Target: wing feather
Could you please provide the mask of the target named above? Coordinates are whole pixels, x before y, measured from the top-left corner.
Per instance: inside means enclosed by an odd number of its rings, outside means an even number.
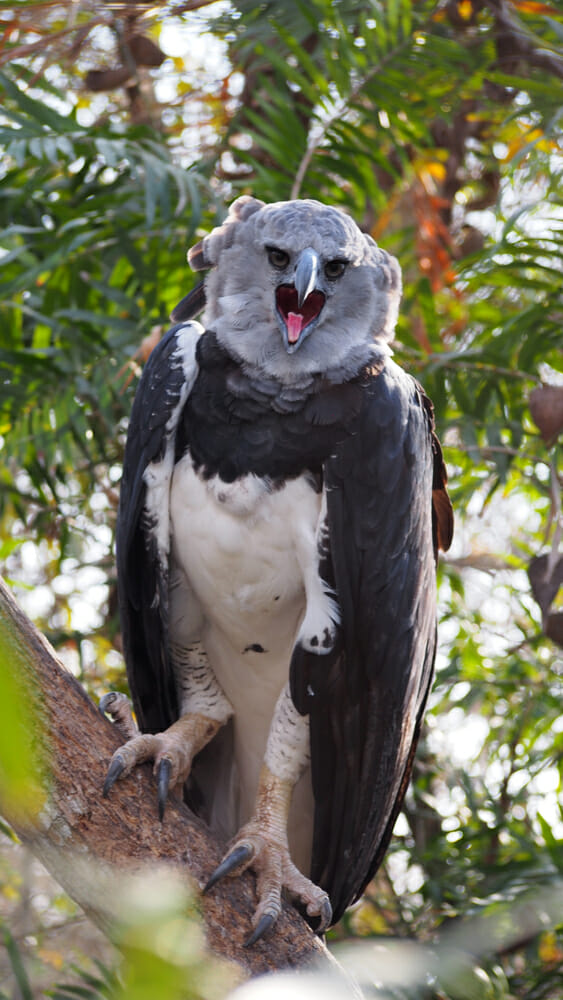
[[[139,725],[143,731],[156,732],[165,728],[177,718],[176,692],[169,661],[168,648],[168,553],[169,541],[168,496],[174,463],[176,430],[180,416],[196,376],[195,344],[203,329],[196,322],[173,327],[152,352],[143,372],[132,408],[124,459],[116,534],[118,590],[123,647],[130,689]]]
[[[310,713],[312,774],[315,803],[315,826],[311,877],[329,891],[335,922],[361,893],[381,862],[405,793],[432,675],[436,642],[435,577],[435,537],[442,542],[451,538],[451,516],[441,455],[434,433],[431,406],[417,383],[391,362],[367,384],[356,433],[324,465],[330,547],[321,571],[337,591],[342,617],[339,639],[331,656],[319,659],[302,652],[292,663],[292,692],[299,709]],[[433,517],[433,489],[439,496],[440,509]]]
[[[170,317],[174,324],[183,323],[196,317],[205,307],[206,303],[205,286],[204,281],[200,281],[176,306],[171,312]]]

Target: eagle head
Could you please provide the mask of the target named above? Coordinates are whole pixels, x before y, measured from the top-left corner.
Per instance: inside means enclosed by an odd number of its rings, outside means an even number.
[[[392,339],[401,293],[400,269],[397,260],[376,245],[342,210],[309,199],[269,204],[246,196],[235,200],[224,223],[188,252],[188,260],[195,270],[210,270],[206,278],[207,307],[202,320],[206,328],[214,331],[221,345],[247,368],[257,369],[285,384],[320,373],[339,382],[354,375],[366,364],[389,352],[386,344]]]

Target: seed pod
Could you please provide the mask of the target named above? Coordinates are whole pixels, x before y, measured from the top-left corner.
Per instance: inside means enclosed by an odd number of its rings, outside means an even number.
[[[563,386],[553,385],[540,385],[531,392],[529,398],[529,407],[532,418],[539,430],[543,440],[549,446],[553,444],[563,429]]]

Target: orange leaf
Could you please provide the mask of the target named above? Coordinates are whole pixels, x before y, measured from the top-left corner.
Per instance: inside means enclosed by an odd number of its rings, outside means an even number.
[[[547,4],[539,2],[536,0],[513,0],[513,5],[519,10],[525,13],[536,14],[543,14],[551,16],[560,16],[561,11]]]
[[[464,20],[468,21],[472,18],[473,14],[473,8],[471,0],[461,0],[458,2],[457,9],[459,16]]]

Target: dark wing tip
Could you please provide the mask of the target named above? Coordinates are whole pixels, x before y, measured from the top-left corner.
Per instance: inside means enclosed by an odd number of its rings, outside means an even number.
[[[442,489],[433,489],[432,494],[432,503],[436,533],[436,539],[438,548],[445,552],[449,549],[453,538],[454,522],[452,505],[448,494],[444,486]]]
[[[432,502],[434,537],[434,547],[446,552],[449,548],[453,539],[454,523],[453,509],[447,490],[447,473],[439,440],[436,434],[432,429],[432,442],[434,461],[432,491]]]
[[[181,300],[172,311],[170,315],[172,322],[176,324],[189,321],[201,312],[205,307],[206,301],[204,281],[201,281],[185,296]]]

